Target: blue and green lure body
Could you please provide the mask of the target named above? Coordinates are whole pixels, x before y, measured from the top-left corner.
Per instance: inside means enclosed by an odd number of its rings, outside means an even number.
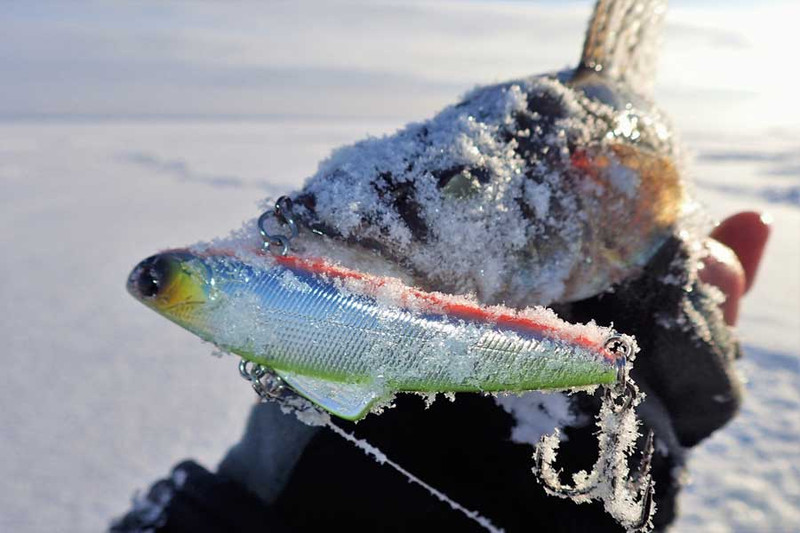
[[[413,289],[392,278],[377,277],[333,265],[323,260],[264,254],[242,259],[227,251],[197,253],[181,250],[166,252],[144,260],[133,270],[127,286],[130,292],[149,307],[207,341],[275,372],[294,390],[328,412],[346,419],[360,419],[375,407],[388,403],[397,392],[443,393],[448,392],[517,392],[548,389],[564,389],[614,383],[627,355],[633,352],[633,340],[592,324],[578,326],[559,319],[550,310],[539,308],[516,312],[508,308],[481,306],[467,299]]]

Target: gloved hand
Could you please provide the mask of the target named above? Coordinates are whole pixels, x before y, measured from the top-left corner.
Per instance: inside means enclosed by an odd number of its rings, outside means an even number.
[[[741,296],[752,286],[770,228],[757,213],[741,213],[726,220],[715,229],[706,244],[707,254],[700,265],[693,264],[692,244],[673,238],[664,245],[639,277],[621,284],[612,291],[565,307],[561,312],[573,321],[596,320],[603,325],[613,322],[619,330],[636,336],[641,349],[632,374],[637,383],[652,397],[642,407],[644,419],[656,396],[667,412],[680,446],[693,446],[729,421],[737,410],[741,400],[740,385],[731,362],[740,355],[738,341],[730,327],[736,323]],[[719,296],[726,298],[720,307]]]

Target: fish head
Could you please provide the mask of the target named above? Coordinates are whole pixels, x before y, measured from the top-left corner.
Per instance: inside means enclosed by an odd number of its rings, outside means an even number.
[[[390,136],[369,139],[337,151],[292,198],[301,235],[293,244],[299,252],[320,233],[328,237],[326,246],[308,245],[309,253],[328,257],[355,269],[370,270],[362,258],[375,256],[398,270],[406,281],[425,290],[474,295],[483,303],[523,307],[575,301],[596,295],[637,274],[674,231],[686,203],[677,153],[670,130],[659,112],[612,83],[586,78],[575,84],[568,75],[537,77],[481,88],[427,122],[410,125]]]

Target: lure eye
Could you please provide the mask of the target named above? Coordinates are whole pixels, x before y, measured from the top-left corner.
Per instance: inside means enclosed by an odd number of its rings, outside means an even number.
[[[205,302],[208,295],[206,291],[211,275],[209,269],[197,256],[182,250],[173,250],[152,256],[140,262],[129,275],[126,288],[135,298],[160,312],[190,302],[194,303]]]
[[[140,294],[146,297],[152,297],[158,294],[159,289],[163,284],[164,272],[160,269],[158,264],[154,264],[143,268],[137,281],[137,284]]]
[[[154,298],[162,291],[167,284],[169,269],[169,262],[162,256],[153,256],[141,262],[134,271],[129,282],[129,287],[134,288],[136,293],[141,297],[146,298]]]

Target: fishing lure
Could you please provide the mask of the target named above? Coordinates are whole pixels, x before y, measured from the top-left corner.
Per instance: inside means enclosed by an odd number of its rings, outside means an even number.
[[[394,279],[370,275],[334,265],[322,259],[308,259],[289,255],[253,254],[249,260],[230,251],[209,249],[204,251],[173,250],[143,260],[131,273],[127,288],[136,298],[165,317],[224,350],[272,370],[295,391],[332,414],[349,420],[361,419],[372,409],[387,404],[397,392],[519,392],[531,390],[563,389],[616,383],[636,348],[634,339],[594,324],[569,324],[544,307],[517,312],[507,308],[481,306],[467,299],[413,289]]]

